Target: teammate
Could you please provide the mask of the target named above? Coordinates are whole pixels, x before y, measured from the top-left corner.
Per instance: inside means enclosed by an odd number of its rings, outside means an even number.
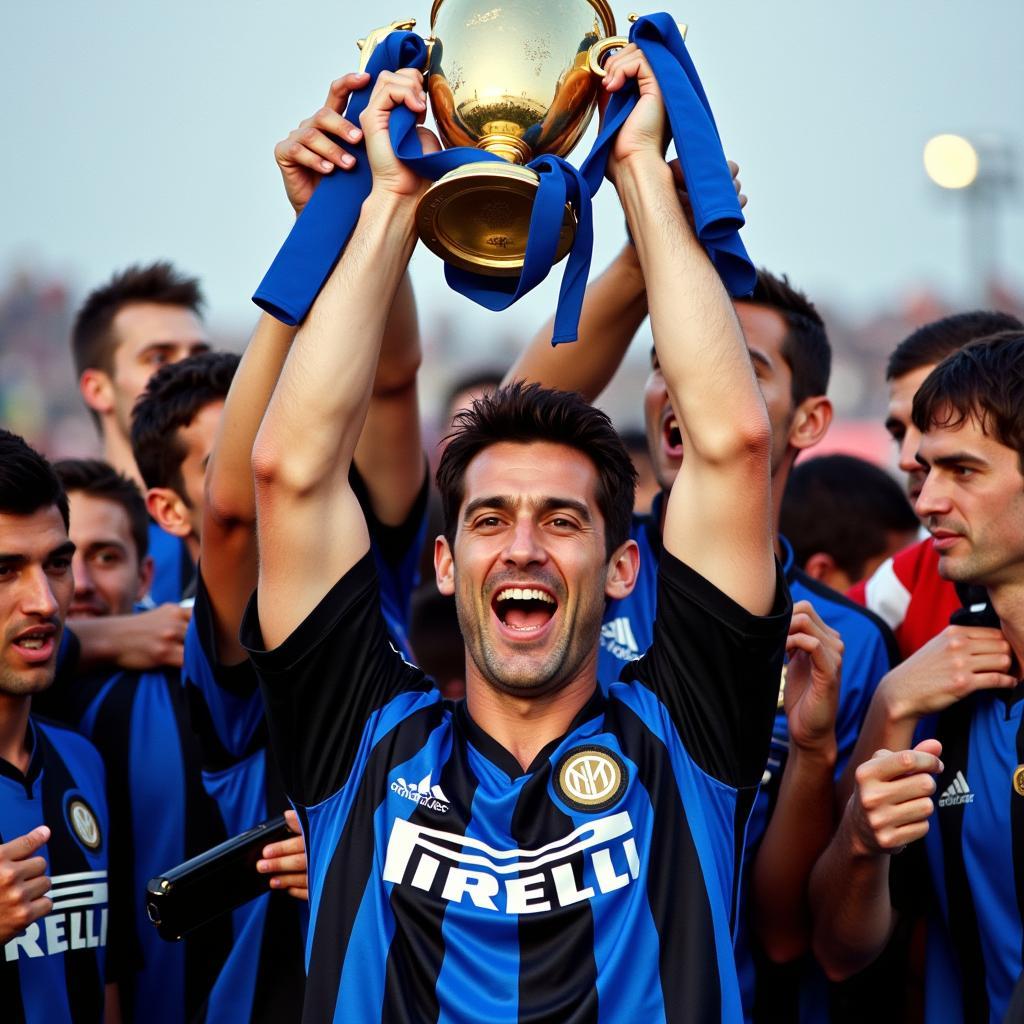
[[[912,502],[916,502],[924,476],[915,458],[921,437],[911,418],[914,397],[922,382],[943,359],[972,341],[1005,330],[1020,330],[1023,324],[1010,314],[984,311],[974,311],[953,315],[923,326],[904,339],[891,354],[886,372],[889,395],[886,428],[897,446],[899,468],[906,473],[907,492]],[[867,580],[851,588],[849,596],[881,616],[894,631],[902,656],[907,658],[944,629],[960,601],[951,582],[943,579],[937,570],[938,556],[930,539],[926,539],[885,561]]]
[[[868,725],[876,752],[856,770],[856,788],[834,840],[815,870],[816,951],[831,975],[845,976],[869,962],[885,942],[895,920],[889,880],[891,856],[924,836],[932,891],[925,901],[931,916],[926,979],[926,1020],[1001,1022],[1022,967],[1022,916],[1024,884],[1024,833],[1020,827],[1024,789],[1021,663],[1024,656],[1024,375],[1024,330],[973,343],[947,358],[925,379],[913,401],[913,425],[922,434],[917,454],[924,476],[915,508],[931,535],[943,579],[985,587],[998,629],[977,625],[952,625],[887,677],[878,688]]]
[[[139,672],[102,670],[62,681],[40,697],[44,712],[79,730],[97,746],[107,771],[110,820],[109,856],[115,881],[111,891],[111,920],[124,952],[120,981],[122,1009],[126,1020],[146,1019],[151,1024],[181,1024],[192,1019],[203,1004],[231,945],[230,921],[217,920],[176,945],[162,940],[147,918],[143,894],[148,880],[222,842],[228,835],[215,805],[203,788],[200,753],[188,716],[178,667]],[[134,482],[99,460],[64,460],[54,466],[70,504],[70,536],[76,548],[73,564],[74,590],[71,608],[79,617],[129,616],[150,569],[147,553],[148,521],[145,504]]]
[[[32,698],[53,684],[65,615],[73,595],[72,559],[75,547],[68,537],[68,501],[50,465],[18,437],[0,429],[0,725],[0,936],[5,954],[0,959],[0,1001],[5,1019],[43,1021],[50,1024],[103,1018],[110,1024],[120,1021],[114,971],[107,958],[109,831],[103,767],[97,752],[86,739],[31,714]]]
[[[211,770],[210,785],[238,831],[287,806],[280,774],[267,747],[267,732],[256,677],[237,638],[241,616],[256,583],[256,533],[251,458],[253,440],[295,332],[264,314],[258,325],[230,387],[207,470],[194,624],[186,638],[186,677],[195,720],[199,723]],[[427,476],[420,438],[416,382],[420,353],[412,289],[405,279],[393,304],[370,400],[370,412],[351,478],[373,520],[374,551],[382,579],[389,581],[382,598],[392,640],[405,650],[409,598],[422,531]],[[211,999],[209,1020],[282,1022],[299,1017],[303,984],[302,941],[294,905],[274,897],[254,902]],[[332,85],[325,107],[274,149],[290,201],[298,215],[323,175],[319,157],[310,146],[326,140],[325,131],[344,136],[352,127],[341,116],[351,84],[362,84],[358,76],[347,76]],[[259,870],[286,872],[271,879],[271,886],[306,891],[305,858],[300,838],[297,850],[284,844],[267,849]],[[313,138],[305,131],[316,120]]]
[[[792,545],[797,565],[809,576],[840,592],[869,576],[882,562],[916,541],[919,523],[902,489],[889,473],[874,464],[850,455],[834,454],[810,459],[793,468],[787,482],[780,513],[780,528]]]
[[[465,417],[438,470],[447,528],[434,547],[438,585],[456,596],[467,652],[467,702],[451,705],[387,643],[365,521],[346,474],[359,436],[387,309],[414,246],[414,205],[425,184],[394,159],[387,136],[388,113],[397,104],[425,114],[422,78],[412,71],[381,75],[361,121],[374,180],[356,231],[290,351],[253,448],[260,549],[258,589],[242,631],[261,677],[275,749],[309,842],[312,916],[304,1020],[734,1020],[740,1005],[729,932],[738,833],[745,817],[744,787],[755,785],[764,767],[790,608],[770,546],[769,424],[727,294],[682,216],[660,147],[665,116],[654,79],[637,49],[628,46],[608,62],[609,90],[638,77],[641,99],[618,138],[609,169],[621,194],[650,286],[655,337],[690,453],[666,513],[661,618],[652,652],[606,694],[596,685],[597,645],[604,599],[625,596],[635,577],[639,552],[628,536],[635,473],[610,423],[575,396],[518,385],[481,402]],[[349,329],[343,345],[332,326],[343,319]]]
[[[843,643],[842,686],[831,729],[790,730],[790,716],[803,717],[812,701],[780,701],[769,764],[746,834],[746,867],[752,871],[752,898],[744,901],[766,957],[750,937],[747,913],[741,917],[737,948],[746,1014],[772,1020],[792,1019],[802,998],[807,1015],[822,1014],[824,979],[809,966],[803,994],[793,986],[799,970],[777,977],[770,961],[788,963],[810,951],[810,928],[805,889],[812,867],[831,837],[834,819],[830,790],[849,758],[875,686],[895,661],[895,647],[884,623],[802,572],[796,565],[790,544],[778,531],[780,506],[787,479],[798,456],[821,441],[830,424],[833,410],[826,394],[832,356],[823,322],[813,304],[786,281],[761,270],[753,296],[734,303],[773,428],[772,485],[775,544],[795,602],[808,601],[827,628],[839,634]],[[632,244],[588,290],[583,310],[578,351],[550,347],[551,326],[542,329],[507,376],[581,392],[590,400],[610,381],[648,308],[646,282]],[[634,519],[632,534],[642,553],[638,583],[629,596],[607,603],[602,630],[599,679],[610,682],[651,643],[657,607],[657,566],[661,551],[665,498],[655,500],[652,516]],[[649,450],[661,488],[667,494],[685,461],[685,447],[656,352],[643,399]],[[832,699],[826,691],[814,690],[805,697]],[[755,981],[754,953],[760,960]]]

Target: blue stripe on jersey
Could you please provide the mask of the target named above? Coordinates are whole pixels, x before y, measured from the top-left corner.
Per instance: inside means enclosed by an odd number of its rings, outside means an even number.
[[[162,677],[146,673],[137,679],[128,739],[131,745],[129,786],[134,864],[134,884],[137,894],[155,876],[186,859],[184,827],[186,811],[185,788],[185,767],[166,681]],[[144,900],[139,896],[134,899],[135,930],[142,948],[143,961],[135,982],[139,1008],[145,1015],[148,1024],[178,1024],[185,1019],[185,945],[162,940],[147,918]]]
[[[148,540],[149,555],[153,559],[154,567],[153,579],[149,595],[153,604],[176,603],[180,601],[188,581],[183,578],[183,568],[187,563],[187,553],[182,539],[166,532],[153,521],[149,521]]]
[[[637,682],[627,686],[615,684],[609,694],[635,710],[645,725],[663,743],[670,760],[689,828],[704,875],[704,884],[713,905],[731,909],[736,873],[742,871],[742,864],[735,864],[732,842],[736,810],[737,791],[706,774],[691,759],[666,709],[651,691]],[[741,1020],[742,1014],[736,963],[733,953],[733,938],[728,917],[712,912],[711,919],[713,924],[722,1002],[722,1021]]]
[[[925,840],[932,883],[954,947],[958,938],[955,901],[947,889],[952,857],[959,856],[969,888],[967,896],[976,916],[984,989],[978,996],[987,998],[991,1022],[1001,1022],[1022,969],[1021,955],[1024,933],[1016,893],[1010,802],[1023,799],[1014,792],[1011,778],[1018,765],[1017,734],[1022,725],[1024,698],[1008,706],[1001,693],[980,691],[970,698],[968,742],[953,742],[942,752],[945,770],[939,782],[934,819]],[[968,995],[962,992],[962,964],[949,976],[928,966],[925,1004],[930,1018],[952,999],[961,1014]],[[946,847],[955,831],[945,827],[948,818],[962,814],[959,850]],[[940,717],[934,731],[922,725],[917,734],[944,737],[944,723],[956,720],[950,713]],[[942,947],[928,953],[944,962]]]
[[[394,914],[386,899],[390,899],[393,886],[366,886],[351,935],[339,986],[335,1021],[342,1022],[348,1019],[369,1020],[382,1018],[387,956],[395,928]],[[451,753],[451,737],[446,715],[414,756],[399,764],[390,766],[390,776],[417,782],[432,773],[436,775]],[[389,826],[395,815],[391,800],[385,799],[378,805],[373,818],[377,850],[387,849]],[[399,817],[408,820],[419,807],[415,802],[406,799],[399,807]],[[317,819],[310,813],[311,829],[323,826],[314,824]],[[316,914],[311,891],[311,913]]]

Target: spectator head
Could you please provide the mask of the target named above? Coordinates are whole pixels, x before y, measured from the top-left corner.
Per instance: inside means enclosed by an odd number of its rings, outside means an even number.
[[[0,633],[0,694],[22,697],[44,689],[53,682],[64,621],[73,593],[72,561],[74,546],[68,536],[68,500],[51,465],[19,436],[0,429]]]
[[[132,266],[115,274],[107,283],[91,292],[77,313],[72,333],[72,351],[81,394],[102,435],[108,458],[123,472],[130,468],[123,464],[131,455],[128,447],[132,407],[152,374],[163,366],[210,349],[200,315],[203,299],[197,280],[183,275],[166,261],[143,266]]]
[[[518,381],[479,400],[458,416],[436,474],[444,515],[444,534],[435,543],[436,583],[443,594],[454,594],[460,625],[469,656],[467,686],[478,678],[500,691],[526,697],[555,692],[577,677],[596,646],[606,599],[628,595],[635,581],[639,551],[629,535],[636,474],[625,448],[608,418],[577,396]]]
[[[641,429],[630,429],[619,432],[637,473],[637,482],[634,505],[634,512],[640,516],[650,513],[653,501],[660,489],[654,470],[645,434]]]
[[[206,464],[212,451],[225,400],[239,360],[235,354],[207,352],[161,368],[151,379],[133,411],[131,434],[132,452],[146,488],[146,502],[149,513],[164,530],[185,540],[193,559],[198,559]]]
[[[796,562],[808,575],[839,591],[843,591],[868,576],[887,558],[915,541],[919,524],[913,510],[899,485],[889,474],[874,464],[849,455],[835,454],[811,459],[795,467],[789,477],[781,506],[780,530],[792,545]]]
[[[153,564],[147,554],[149,520],[143,496],[135,483],[101,460],[69,459],[56,462],[54,468],[68,496],[70,507],[70,536],[76,547],[73,563],[74,595],[68,614],[70,618],[129,614],[147,592],[152,578]]]
[[[1024,330],[1018,329],[973,342],[946,358],[927,377],[913,399],[912,422],[921,435],[918,458],[926,474],[916,506],[917,513],[932,534],[939,557],[939,572],[947,579],[986,586],[998,609],[996,591],[1009,583],[1019,590],[1024,580],[1024,344]]]
[[[827,431],[832,419],[832,405],[826,396],[831,364],[831,351],[823,320],[813,304],[784,277],[779,278],[762,269],[758,273],[754,294],[735,303],[736,314],[745,337],[773,429],[772,471],[778,487],[800,452],[817,444]],[[660,486],[669,490],[684,456],[682,439],[655,355],[652,351],[652,371],[645,390],[645,420],[649,450]]]
[[[897,448],[899,469],[907,474],[907,491],[912,503],[916,501],[924,477],[916,458],[920,435],[912,421],[912,408],[915,394],[932,369],[950,355],[973,341],[1007,330],[1019,330],[1024,326],[1016,317],[1000,312],[976,310],[952,315],[920,327],[901,342],[891,354],[887,367],[888,407],[885,425]]]

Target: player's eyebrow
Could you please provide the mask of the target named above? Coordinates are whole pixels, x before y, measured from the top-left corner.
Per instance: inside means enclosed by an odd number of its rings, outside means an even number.
[[[0,566],[7,568],[18,568],[28,563],[31,559],[23,553],[8,553],[0,552]],[[46,554],[45,560],[49,561],[54,558],[73,555],[77,547],[72,541],[66,541]]]
[[[530,504],[539,512],[548,512],[560,509],[571,510],[587,523],[591,522],[592,516],[588,507],[577,499],[558,496],[548,496]],[[497,511],[512,512],[519,508],[520,500],[504,495],[494,495],[475,499],[468,504],[464,513],[464,521],[482,509],[492,509]]]

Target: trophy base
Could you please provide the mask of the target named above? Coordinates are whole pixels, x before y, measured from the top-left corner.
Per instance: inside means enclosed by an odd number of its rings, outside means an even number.
[[[495,277],[515,277],[523,268],[530,218],[540,179],[533,170],[514,164],[481,161],[465,165],[447,173],[430,187],[419,202],[416,216],[418,232],[425,245],[446,262],[465,270]],[[576,231],[576,216],[566,203],[556,254],[556,262],[562,260],[572,247]]]

